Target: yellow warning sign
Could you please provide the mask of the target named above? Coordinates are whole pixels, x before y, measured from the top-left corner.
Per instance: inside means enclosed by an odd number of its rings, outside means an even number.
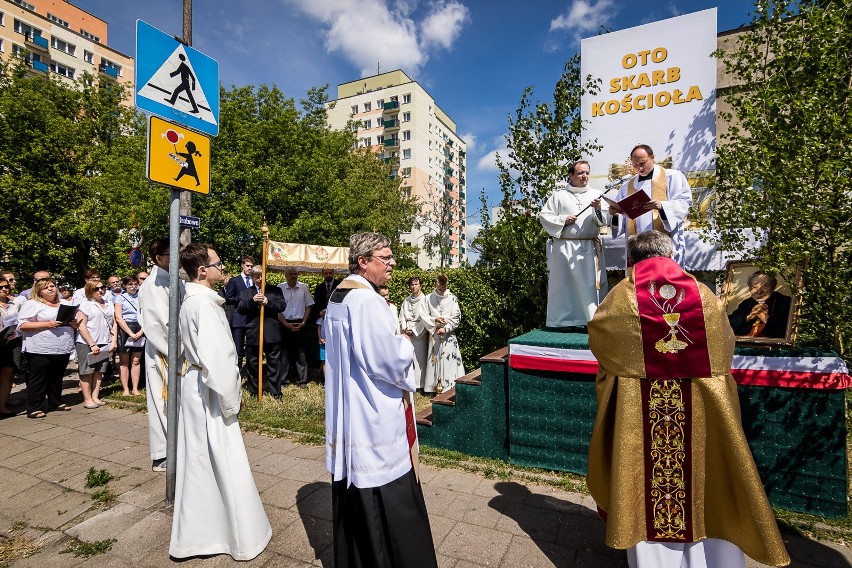
[[[147,176],[151,181],[190,191],[206,194],[210,192],[210,153],[211,145],[210,138],[178,125],[151,115],[149,120],[147,158]]]

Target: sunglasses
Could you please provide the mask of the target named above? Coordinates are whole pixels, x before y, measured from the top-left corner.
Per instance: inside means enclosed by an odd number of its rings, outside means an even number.
[[[101,285],[94,288],[94,291],[102,291],[106,288],[102,285]]]
[[[0,285],[0,289],[6,289],[8,290],[12,288],[8,285]]]

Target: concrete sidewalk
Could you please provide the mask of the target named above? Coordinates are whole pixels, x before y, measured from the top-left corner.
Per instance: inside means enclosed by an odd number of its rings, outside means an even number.
[[[16,538],[39,544],[39,551],[28,558],[12,561],[11,566],[22,567],[125,566],[157,567],[178,564],[167,557],[172,512],[164,503],[165,475],[150,471],[146,417],[141,413],[109,407],[88,411],[78,404],[69,412],[52,412],[43,420],[28,419],[22,414],[0,422],[0,547]],[[440,567],[461,568],[470,566],[515,567],[626,567],[625,553],[603,546],[603,526],[589,497],[542,486],[490,480],[473,473],[423,466],[422,479]],[[271,544],[250,566],[331,566],[331,493],[322,447],[301,445],[289,440],[248,433],[244,436],[255,479],[274,531]],[[852,567],[852,549],[784,534],[795,567]],[[88,468],[105,469],[116,478],[107,485],[117,498],[110,507],[98,507],[92,500],[93,489],[84,488]],[[88,542],[116,539],[109,551],[84,560],[65,551],[73,537]],[[227,555],[179,562],[184,566],[217,566],[235,564]],[[749,567],[763,566],[750,561]]]

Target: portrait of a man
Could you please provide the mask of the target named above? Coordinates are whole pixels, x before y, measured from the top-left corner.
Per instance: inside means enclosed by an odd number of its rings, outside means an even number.
[[[729,264],[725,285],[725,300],[730,324],[738,340],[750,342],[775,342],[792,343],[795,333],[795,311],[798,301],[790,287],[781,277],[761,270],[754,264],[740,262]]]

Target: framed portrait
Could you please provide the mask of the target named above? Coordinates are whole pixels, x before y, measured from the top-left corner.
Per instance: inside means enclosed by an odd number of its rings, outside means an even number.
[[[738,343],[777,345],[795,345],[797,321],[802,297],[796,292],[802,288],[801,268],[796,266],[793,272],[793,282],[788,282],[781,274],[773,275],[762,272],[754,262],[728,262],[723,289],[723,298],[730,323]]]

